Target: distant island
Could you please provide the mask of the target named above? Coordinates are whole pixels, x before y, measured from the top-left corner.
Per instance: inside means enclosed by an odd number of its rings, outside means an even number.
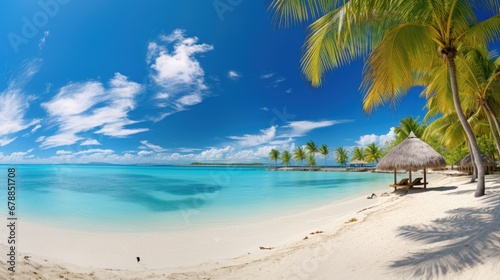
[[[208,163],[198,162],[194,162],[189,165],[194,166],[265,166],[261,163]]]

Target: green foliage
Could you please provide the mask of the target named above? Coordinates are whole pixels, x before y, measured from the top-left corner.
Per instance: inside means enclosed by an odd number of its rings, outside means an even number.
[[[305,150],[301,147],[297,147],[294,151],[293,158],[295,160],[303,166],[302,162],[306,159],[306,154]]]
[[[277,167],[277,161],[280,157],[278,156],[280,156],[280,152],[276,149],[272,149],[269,154],[269,158],[270,160],[274,160],[276,164]]]
[[[407,116],[407,117],[401,120],[400,121],[400,125],[397,127],[395,127],[394,131],[396,134],[395,145],[396,145],[400,143],[406,139],[410,134],[412,131],[418,138],[422,138],[423,135],[426,127],[424,124],[418,122],[419,117],[418,116],[415,120],[412,116]]]
[[[345,149],[341,147],[337,147],[335,151],[336,159],[335,157],[336,162],[342,165],[342,166],[346,166],[349,157],[348,156],[348,151]]]
[[[321,145],[319,149],[318,148],[318,152],[325,158],[325,168],[327,165],[327,158],[330,152],[328,146],[326,144],[322,144],[324,145]]]
[[[354,147],[353,151],[352,152],[352,156],[351,160],[365,160],[365,149],[362,147]]]
[[[308,162],[308,164],[311,168],[316,166],[316,162],[315,158],[313,154],[309,154],[307,158]]]
[[[365,155],[364,160],[367,162],[372,162],[374,161],[378,163],[382,156],[382,149],[378,147],[375,143],[372,143],[368,145],[365,150]]]
[[[281,157],[282,163],[286,166],[284,167],[288,167],[289,164],[291,159],[291,155],[289,151],[285,150],[285,152],[284,150]]]

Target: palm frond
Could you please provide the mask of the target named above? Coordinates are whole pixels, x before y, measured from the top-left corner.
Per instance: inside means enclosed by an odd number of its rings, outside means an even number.
[[[274,10],[273,19],[274,23],[279,25],[281,27],[288,27],[288,26],[314,19],[326,13],[335,7],[336,7],[343,1],[331,0],[273,0],[267,10]]]

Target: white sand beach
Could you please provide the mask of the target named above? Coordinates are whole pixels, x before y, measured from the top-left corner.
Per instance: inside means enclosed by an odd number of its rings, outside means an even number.
[[[430,184],[427,190],[411,190],[406,195],[401,191],[395,192],[386,186],[374,186],[377,198],[369,200],[364,193],[357,199],[318,208],[296,215],[250,224],[177,233],[96,233],[62,230],[19,221],[18,235],[19,245],[16,273],[8,273],[6,261],[6,230],[1,230],[0,261],[0,278],[13,279],[378,279],[497,279],[500,274],[500,174],[487,176],[487,194],[480,198],[473,198],[476,183],[469,183],[470,177],[445,177]],[[380,196],[383,191],[390,193],[387,197]],[[137,264],[136,256],[142,259]]]

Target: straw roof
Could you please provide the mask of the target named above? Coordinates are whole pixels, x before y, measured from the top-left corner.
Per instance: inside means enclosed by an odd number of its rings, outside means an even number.
[[[447,166],[444,158],[430,146],[415,136],[412,131],[408,137],[408,138],[395,147],[383,158],[380,161],[377,165],[377,169],[383,170],[404,169],[418,169],[426,167],[434,168]]]
[[[368,163],[362,160],[353,160],[355,161],[351,161],[350,164],[351,165],[365,164],[369,164]]]
[[[470,154],[469,154],[466,156],[455,164],[455,165],[459,166],[468,167],[472,166],[472,163]],[[481,157],[483,161],[483,165],[486,166],[495,166],[495,161],[491,158],[481,153]]]

